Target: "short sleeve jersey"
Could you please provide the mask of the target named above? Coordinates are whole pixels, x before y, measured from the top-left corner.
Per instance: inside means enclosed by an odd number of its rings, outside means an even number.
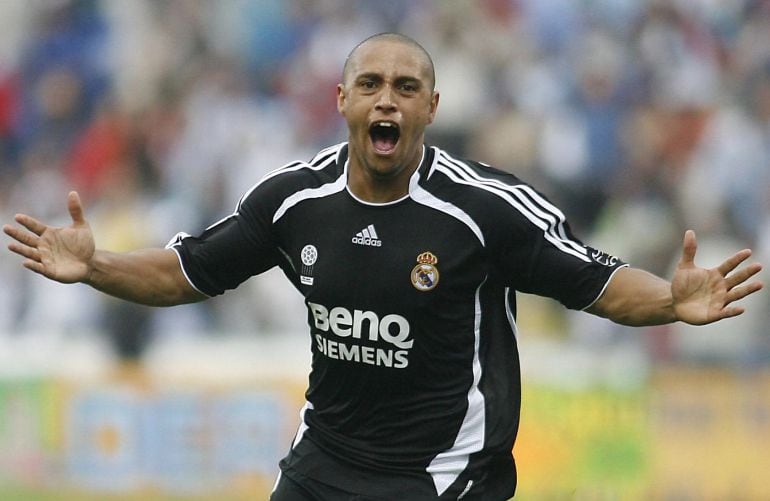
[[[312,343],[312,366],[300,428],[289,455],[280,463],[285,474],[306,476],[380,499],[392,499],[404,489],[394,478],[409,482],[415,499],[452,499],[482,483],[499,485],[500,498],[513,493],[516,479],[511,453],[518,426],[520,402],[520,376],[516,334],[516,290],[554,298],[570,309],[584,309],[598,299],[615,271],[625,263],[612,256],[583,244],[572,235],[563,213],[538,192],[513,175],[473,161],[457,159],[441,149],[425,146],[420,166],[411,177],[407,196],[387,204],[370,204],[355,197],[347,188],[347,143],[343,143],[320,151],[311,162],[294,162],[268,174],[242,197],[235,212],[195,237],[180,233],[168,246],[177,251],[184,272],[193,287],[210,296],[218,295],[277,264],[304,297]],[[492,465],[504,465],[490,479]]]

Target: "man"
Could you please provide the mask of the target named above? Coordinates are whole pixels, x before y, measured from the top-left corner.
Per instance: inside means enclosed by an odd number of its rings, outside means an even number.
[[[299,430],[282,464],[271,500],[507,499],[515,493],[516,473],[511,452],[519,421],[520,383],[515,324],[515,290],[553,297],[569,308],[580,309],[632,326],[681,321],[699,325],[742,314],[743,308],[731,304],[763,287],[747,280],[761,270],[759,263],[737,268],[752,252],[740,251],[712,270],[694,265],[696,246],[694,232],[685,233],[682,257],[671,283],[582,244],[572,235],[562,213],[536,191],[513,176],[473,161],[462,161],[441,150],[424,146],[424,130],[434,119],[439,101],[431,58],[415,41],[397,34],[380,34],[363,41],[350,53],[337,89],[338,108],[349,126],[349,141],[323,150],[310,162],[294,162],[267,175],[241,198],[235,213],[194,237],[181,233],[164,249],[149,249],[120,254],[96,249],[77,194],[69,193],[68,206],[74,224],[66,228],[52,228],[24,214],[15,218],[26,230],[6,225],[3,230],[16,240],[8,248],[24,257],[26,268],[60,282],[83,282],[112,295],[149,305],[170,305],[198,301],[223,292],[274,266],[280,266],[306,300],[314,361]]]

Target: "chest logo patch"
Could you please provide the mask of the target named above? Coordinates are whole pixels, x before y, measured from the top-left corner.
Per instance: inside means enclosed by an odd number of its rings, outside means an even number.
[[[429,251],[421,252],[417,257],[417,265],[412,269],[411,276],[412,285],[419,291],[429,291],[435,288],[439,281],[439,271],[436,266],[438,259],[434,254]]]
[[[318,252],[315,246],[309,244],[304,246],[301,252],[302,269],[300,278],[301,283],[305,285],[313,285],[314,280],[313,277],[313,266],[317,260],[318,256]]]

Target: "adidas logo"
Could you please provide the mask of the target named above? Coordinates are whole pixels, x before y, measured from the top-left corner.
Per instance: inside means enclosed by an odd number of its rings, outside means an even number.
[[[378,239],[378,236],[375,229],[373,225],[370,224],[365,228],[357,233],[350,241],[355,244],[378,247],[382,246],[382,241]]]

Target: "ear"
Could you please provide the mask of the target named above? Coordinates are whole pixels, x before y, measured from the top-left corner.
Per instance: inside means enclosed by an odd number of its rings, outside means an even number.
[[[428,124],[430,124],[434,121],[436,114],[440,96],[438,91],[434,91],[431,97],[430,108],[428,119]]]
[[[344,116],[345,112],[346,99],[345,94],[345,89],[343,84],[339,83],[336,88],[337,94],[337,108],[339,113]]]

